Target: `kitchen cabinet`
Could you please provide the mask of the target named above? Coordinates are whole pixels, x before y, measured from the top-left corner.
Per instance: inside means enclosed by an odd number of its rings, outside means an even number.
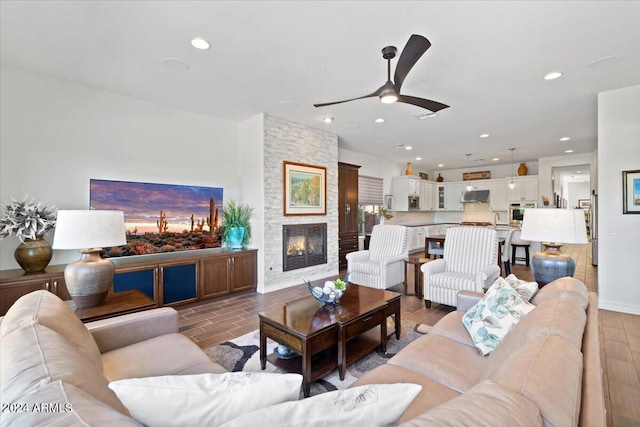
[[[421,181],[417,176],[397,176],[392,178],[392,184],[391,188],[394,199],[394,211],[409,211],[409,197],[420,197],[421,189]]]
[[[341,270],[347,268],[346,254],[358,250],[358,171],[360,166],[344,163],[338,163],[338,204],[339,226],[338,232],[339,250],[339,267]]]
[[[435,189],[435,183],[425,180],[420,180],[420,199],[419,201],[420,211],[431,211],[435,210],[435,195],[434,197]]]
[[[438,210],[445,210],[445,192],[446,192],[444,184],[437,184],[435,190],[435,209]]]
[[[519,201],[525,201],[538,202],[538,176],[523,176],[521,177],[513,177],[513,182],[517,185],[512,189],[507,187],[508,202]],[[508,183],[511,180],[507,180]]]
[[[461,202],[461,196],[464,189],[466,183],[462,182],[452,182],[450,183],[445,183],[444,186],[445,190],[444,199],[445,209],[443,210],[450,211],[464,211],[464,206]]]
[[[501,179],[492,180],[489,184],[490,196],[490,211],[495,212],[504,212],[508,211],[507,180]]]
[[[409,252],[412,252],[420,250],[424,250],[425,244],[425,237],[426,235],[424,226],[417,226],[415,227],[408,227],[408,248]]]

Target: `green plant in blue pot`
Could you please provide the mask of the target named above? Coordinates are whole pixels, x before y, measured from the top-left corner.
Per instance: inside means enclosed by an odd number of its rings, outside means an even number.
[[[228,248],[237,249],[245,247],[249,242],[251,235],[251,231],[250,220],[253,215],[253,207],[237,203],[235,200],[229,200],[224,204],[223,208],[222,238]]]

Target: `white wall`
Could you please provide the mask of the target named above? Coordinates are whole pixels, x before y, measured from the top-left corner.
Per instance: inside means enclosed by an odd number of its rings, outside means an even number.
[[[264,274],[262,274],[264,267],[264,229],[265,219],[264,210],[265,202],[263,185],[258,185],[263,181],[264,165],[263,137],[264,131],[264,114],[259,114],[238,124],[238,144],[237,161],[240,166],[239,175],[239,201],[254,207],[254,216],[251,222],[251,229],[252,233],[250,246],[259,249],[257,253],[257,288],[258,292],[264,292]]]
[[[597,153],[598,171],[597,191],[599,198],[598,214],[599,242],[600,254],[598,268],[599,302],[601,308],[636,314],[640,314],[640,287],[638,283],[640,270],[640,215],[622,214],[622,170],[640,170],[640,85],[622,89],[598,93],[598,149]]]
[[[361,166],[359,170],[359,175],[379,178],[383,179],[384,194],[390,194],[391,190],[391,181],[393,176],[398,176],[404,174],[406,164],[402,164],[385,159],[356,152],[340,148],[338,151],[338,159],[340,162],[358,165]]]
[[[89,209],[89,182],[90,178],[220,187],[224,187],[224,199],[240,197],[240,181],[245,171],[238,157],[238,126],[231,122],[163,106],[131,97],[47,77],[12,67],[2,66],[0,72],[0,201],[24,198],[27,194],[42,202],[55,205],[61,209]],[[13,257],[13,251],[20,241],[13,236],[0,241],[0,270],[19,268]],[[51,264],[61,264],[79,259],[76,251],[55,251]]]
[[[540,158],[538,164],[539,169],[538,178],[538,193],[540,197],[547,196],[551,202],[553,199],[553,191],[552,168],[577,165],[584,165],[588,164],[590,167],[590,183],[591,189],[595,189],[597,176],[596,171],[595,153],[588,153],[586,154],[581,154],[549,157],[545,158]],[[571,207],[569,204],[567,207]]]
[[[463,174],[468,171],[472,172],[487,171],[491,171],[491,179],[508,178],[512,176],[518,176],[517,170],[519,166],[518,162],[514,161],[513,168],[511,164],[477,166],[473,166],[473,159],[472,159],[470,168],[464,168],[445,170],[436,170],[429,174],[430,180],[435,181],[439,174],[441,174],[445,182],[452,182],[463,181]],[[538,162],[525,162],[528,169],[527,175],[537,175],[539,170],[538,166]]]
[[[566,196],[568,200],[567,208],[573,208],[578,207],[578,200],[585,199],[590,201],[591,193],[591,182],[567,182],[566,184],[567,192]]]

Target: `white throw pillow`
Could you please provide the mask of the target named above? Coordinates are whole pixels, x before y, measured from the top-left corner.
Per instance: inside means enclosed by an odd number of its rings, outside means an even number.
[[[155,427],[168,426],[218,426],[243,414],[268,406],[291,400],[298,400],[303,376],[296,374],[231,372],[222,374],[178,375],[125,379],[112,382],[108,385],[117,395],[130,412],[133,418],[146,425]]]
[[[378,427],[396,425],[397,421],[423,387],[417,384],[401,383],[395,384],[373,384],[360,386],[348,389],[329,392],[314,396],[303,400],[286,402],[261,409],[234,419],[227,423],[222,427],[252,427],[258,425],[262,427],[275,426],[281,427],[340,426],[357,426]]]
[[[530,302],[538,290],[538,283],[534,281],[535,282],[527,282],[523,280],[517,278],[514,274],[509,274],[504,280],[508,283],[517,291],[518,291],[523,298]]]
[[[529,312],[536,307],[523,299],[517,291],[502,278],[498,278],[488,290],[482,299],[466,312],[462,319],[463,324],[469,333],[475,345],[483,355],[488,355],[517,323]]]

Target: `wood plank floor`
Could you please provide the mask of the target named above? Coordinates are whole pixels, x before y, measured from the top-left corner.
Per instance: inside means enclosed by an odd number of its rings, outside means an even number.
[[[607,410],[607,425],[613,427],[640,426],[640,316],[600,310],[601,354],[604,373],[605,399]],[[201,302],[178,307],[180,318],[180,332],[191,339],[203,349],[232,339],[258,329],[258,319],[257,314],[271,306],[308,295],[307,286],[300,285],[267,294],[250,293],[242,294],[219,300]],[[423,302],[412,295],[413,275],[409,270],[409,295],[403,295],[401,300],[402,312],[402,319],[432,325],[453,309],[433,303],[432,309],[426,309]],[[591,245],[564,245],[562,251],[571,255],[577,262],[575,277],[583,281],[590,291],[598,292],[597,269],[591,265]],[[533,275],[529,267],[518,264],[512,266],[512,272],[522,279],[533,280]],[[390,289],[402,293],[402,285]],[[418,253],[411,256],[423,256]]]

